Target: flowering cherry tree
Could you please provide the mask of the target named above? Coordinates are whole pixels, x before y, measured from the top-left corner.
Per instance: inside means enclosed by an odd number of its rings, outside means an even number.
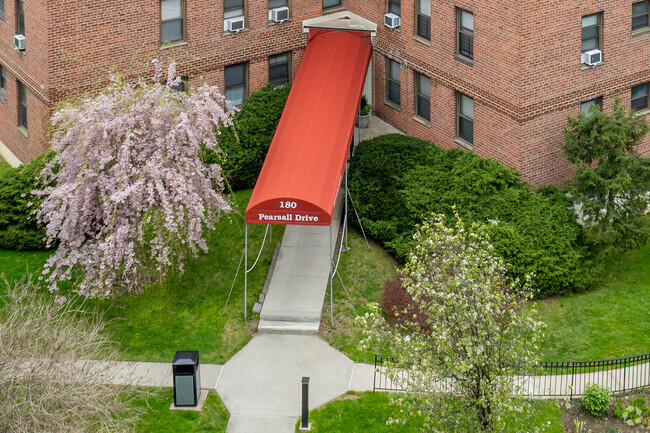
[[[357,319],[364,327],[366,335],[363,345],[390,347],[397,361],[388,365],[387,377],[407,391],[395,397],[396,402],[404,405],[413,413],[425,413],[432,431],[459,432],[525,432],[530,430],[524,421],[527,405],[521,391],[525,381],[520,375],[529,371],[541,334],[541,323],[533,319],[531,310],[523,302],[530,293],[515,293],[513,284],[506,279],[503,261],[493,252],[485,226],[465,226],[459,216],[452,227],[447,226],[443,215],[436,215],[424,222],[414,236],[416,243],[409,262],[401,273],[403,287],[414,302],[390,325],[377,305],[373,311]]]
[[[45,197],[37,213],[39,220],[47,224],[47,237],[50,244],[58,243],[58,248],[47,262],[44,272],[51,291],[58,291],[60,281],[73,280],[73,290],[86,297],[106,297],[139,292],[152,282],[163,280],[170,271],[183,272],[183,260],[207,249],[203,228],[213,228],[220,215],[230,211],[230,204],[223,192],[223,182],[220,165],[205,166],[199,157],[201,146],[218,151],[216,127],[230,124],[234,110],[215,86],[202,85],[189,93],[172,90],[180,81],[173,63],[168,67],[167,84],[160,84],[165,77],[161,61],[154,60],[156,73],[153,82],[130,83],[111,72],[109,86],[98,94],[67,103],[52,116],[52,147],[57,154],[42,173],[49,187],[35,193]]]

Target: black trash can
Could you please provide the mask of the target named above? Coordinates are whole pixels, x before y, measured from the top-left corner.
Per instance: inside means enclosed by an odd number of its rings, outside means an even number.
[[[176,351],[172,365],[173,370],[174,402],[174,406],[197,406],[200,395],[201,386],[200,384],[199,361],[199,351]]]

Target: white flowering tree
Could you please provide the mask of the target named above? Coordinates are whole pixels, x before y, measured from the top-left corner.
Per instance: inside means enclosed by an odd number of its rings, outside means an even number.
[[[72,280],[75,292],[87,297],[106,297],[141,291],[150,283],[163,280],[170,271],[182,272],[184,259],[208,248],[203,235],[204,228],[213,228],[220,215],[230,210],[230,204],[224,195],[220,165],[204,165],[200,158],[201,146],[218,151],[216,127],[230,124],[234,110],[215,86],[202,85],[189,93],[172,90],[180,82],[171,63],[166,78],[160,61],[154,61],[156,73],[152,82],[129,83],[112,72],[109,86],[97,95],[83,97],[62,106],[52,117],[52,147],[57,154],[42,174],[50,186],[39,192],[44,198],[37,217],[47,225],[48,243],[59,245],[44,270],[51,291],[58,291],[60,281]]]
[[[413,300],[412,305],[389,324],[377,305],[373,311],[358,319],[364,326],[367,337],[362,344],[369,346],[391,347],[396,361],[388,364],[387,376],[406,391],[393,399],[410,409],[404,413],[426,414],[431,431],[460,432],[526,432],[529,428],[523,421],[527,412],[527,405],[518,387],[524,382],[515,377],[530,370],[541,333],[541,323],[531,318],[532,311],[524,303],[528,294],[514,291],[514,285],[507,281],[503,261],[493,252],[485,226],[468,226],[456,215],[456,223],[450,227],[445,224],[444,215],[434,215],[420,227],[414,237],[416,244],[408,263],[401,273],[403,287]]]

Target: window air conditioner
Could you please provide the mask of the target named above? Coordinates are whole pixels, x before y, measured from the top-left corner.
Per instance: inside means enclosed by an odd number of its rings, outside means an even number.
[[[581,58],[581,62],[590,66],[596,65],[602,62],[602,52],[597,49],[582,53]]]
[[[25,36],[21,34],[19,34],[14,36],[14,45],[16,49],[20,51],[24,51],[25,49]]]
[[[388,28],[393,29],[400,27],[401,23],[401,17],[397,15],[392,13],[388,13],[384,15],[384,23]]]
[[[280,23],[287,20],[289,17],[289,8],[287,7],[281,7],[277,8],[271,9],[271,20],[275,22]]]
[[[244,17],[237,17],[235,18],[227,19],[226,22],[228,31],[233,32],[238,32],[244,29],[245,20]]]

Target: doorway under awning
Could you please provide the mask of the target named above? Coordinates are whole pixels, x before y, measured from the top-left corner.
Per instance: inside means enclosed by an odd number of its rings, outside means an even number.
[[[309,32],[309,41],[275,134],[245,213],[245,223],[314,225],[327,226],[331,224],[350,146],[361,95],[372,50],[369,32],[346,31],[312,28]]]

